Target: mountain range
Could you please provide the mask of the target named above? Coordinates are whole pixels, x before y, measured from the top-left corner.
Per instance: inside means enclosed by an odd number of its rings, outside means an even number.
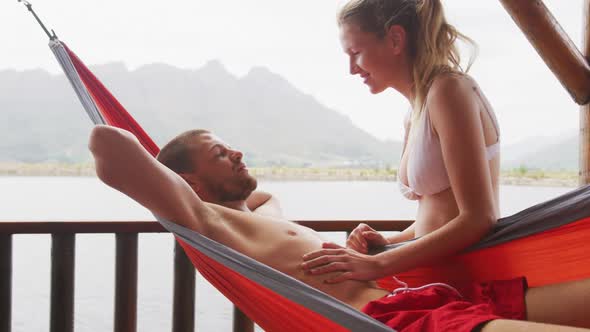
[[[398,163],[402,146],[401,142],[380,140],[359,128],[347,117],[322,105],[312,96],[301,92],[284,78],[263,67],[255,67],[242,77],[233,76],[219,61],[214,60],[197,69],[182,69],[164,64],[149,64],[130,71],[123,63],[112,63],[90,67],[93,71],[160,146],[182,131],[197,128],[205,128],[214,132],[229,144],[242,150],[250,166],[341,167],[395,167]],[[0,107],[2,118],[0,122],[0,162],[87,162],[92,160],[86,146],[91,124],[64,75],[53,75],[43,70],[1,70],[0,75]],[[502,147],[502,168],[520,167],[563,170],[576,170],[578,166],[578,139],[575,134],[561,139],[536,137],[515,144]]]
[[[379,140],[354,125],[349,118],[320,104],[315,98],[299,91],[283,78],[262,67],[253,68],[245,76],[238,78],[227,71],[219,61],[212,61],[197,70],[186,70],[163,64],[152,64],[130,71],[121,62],[91,67],[93,71],[160,146],[182,131],[197,128],[209,129],[233,146],[244,152],[250,165],[257,166],[281,165],[292,166],[396,166],[402,148],[400,142]],[[64,75],[53,75],[41,70],[20,71],[0,70],[0,106],[4,121],[0,121],[0,161],[43,162],[48,161],[71,162],[83,162],[91,160],[86,145],[91,124]]]
[[[503,147],[502,152],[502,167],[505,169],[524,167],[530,169],[540,169],[558,171],[562,170],[577,171],[579,167],[579,138],[576,131],[574,133],[560,137],[531,137],[515,144]]]

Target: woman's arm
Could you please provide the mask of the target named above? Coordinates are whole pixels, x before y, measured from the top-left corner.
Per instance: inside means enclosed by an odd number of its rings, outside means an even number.
[[[440,140],[444,161],[459,211],[458,216],[439,229],[413,242],[395,249],[372,256],[353,254],[346,249],[331,247],[306,255],[304,267],[318,274],[335,271],[344,271],[342,275],[331,280],[335,282],[362,277],[363,280],[373,279],[409,270],[413,268],[426,265],[459,252],[480,240],[489,231],[496,220],[494,205],[494,197],[488,162],[485,153],[485,144],[478,103],[474,96],[471,85],[467,80],[448,75],[437,80],[433,85],[427,108],[430,112],[431,121]]]
[[[204,234],[208,232],[207,222],[212,218],[198,218],[211,211],[181,177],[160,163],[145,150],[134,135],[124,130],[107,126],[96,126],[92,131],[89,143],[89,147],[94,157],[98,177],[106,184],[124,193],[159,216]]]
[[[412,223],[411,225],[401,232],[399,232],[388,237],[387,238],[388,244],[394,244],[411,240],[415,238],[415,223]]]
[[[472,90],[472,82],[462,77],[446,76],[441,78],[433,85],[428,107],[432,123],[440,141],[444,162],[459,212],[458,216],[439,229],[414,242],[387,253],[382,253],[378,260],[382,262],[387,274],[397,273],[419,266],[429,264],[436,260],[453,254],[466,248],[475,243],[488,233],[497,219],[494,206],[494,195],[489,165],[485,153],[484,131],[481,122],[479,105]]]

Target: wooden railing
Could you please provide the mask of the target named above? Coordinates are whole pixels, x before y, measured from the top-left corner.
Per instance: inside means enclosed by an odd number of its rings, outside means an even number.
[[[110,233],[116,235],[114,332],[133,332],[137,330],[136,320],[137,304],[137,277],[138,233],[149,233],[167,232],[159,223],[140,221],[113,222],[0,222],[0,332],[11,332],[12,284],[12,239],[14,234],[52,234],[51,265],[50,332],[74,332],[74,314],[75,246],[76,234],[99,234]],[[192,332],[195,328],[195,269],[177,243],[174,250],[174,272],[172,332]],[[406,220],[395,221],[319,221],[307,220],[296,222],[320,232],[350,232],[361,222],[367,223],[376,230],[385,231],[401,231],[412,223]],[[243,314],[234,307],[233,324],[233,331],[245,332],[254,330],[254,324]]]

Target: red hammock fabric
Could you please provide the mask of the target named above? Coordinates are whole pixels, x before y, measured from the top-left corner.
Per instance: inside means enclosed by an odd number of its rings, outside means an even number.
[[[348,330],[341,326],[309,309],[293,302],[270,290],[257,284],[201,253],[189,245],[179,240],[185,251],[194,265],[202,275],[232,302],[266,331],[306,331],[315,332],[332,331],[339,332]]]
[[[428,267],[415,269],[396,276],[413,287],[434,282],[442,282],[457,286],[464,282],[499,280],[510,279],[526,275],[529,286],[534,287],[582,279],[590,277],[590,256],[588,250],[588,241],[590,237],[590,217],[550,230],[495,246],[455,256],[442,263]],[[392,290],[400,286],[390,278],[383,278],[378,282],[381,287]]]
[[[139,140],[144,147],[155,157],[159,152],[159,148],[147,134],[143,129],[110,92],[95,76],[75,54],[69,49],[65,43],[61,42],[68,54],[78,74],[107,124],[116,127],[124,129],[133,133]]]
[[[299,331],[322,332],[326,331],[343,332],[348,330],[315,312],[280,295],[252,281],[201,253],[189,245],[177,239],[194,265],[209,282],[262,328],[267,331]],[[160,149],[124,108],[107,89],[70,49],[64,44],[73,64],[86,88],[89,92],[103,117],[109,125],[127,130],[135,134],[144,147],[155,157]]]

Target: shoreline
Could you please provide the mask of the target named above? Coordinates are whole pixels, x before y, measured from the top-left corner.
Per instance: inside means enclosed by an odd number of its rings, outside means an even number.
[[[263,167],[259,168],[250,168],[250,173],[259,180],[268,181],[393,181],[397,181],[397,169],[388,168],[384,169],[338,168],[316,168]],[[41,163],[37,164],[21,163],[0,163],[0,176],[52,176],[75,177],[95,177],[96,175],[93,163],[70,164],[62,163]],[[578,187],[578,174],[574,171],[555,171],[529,170],[520,168],[511,170],[502,170],[500,182],[503,185],[530,186],[566,187]]]

